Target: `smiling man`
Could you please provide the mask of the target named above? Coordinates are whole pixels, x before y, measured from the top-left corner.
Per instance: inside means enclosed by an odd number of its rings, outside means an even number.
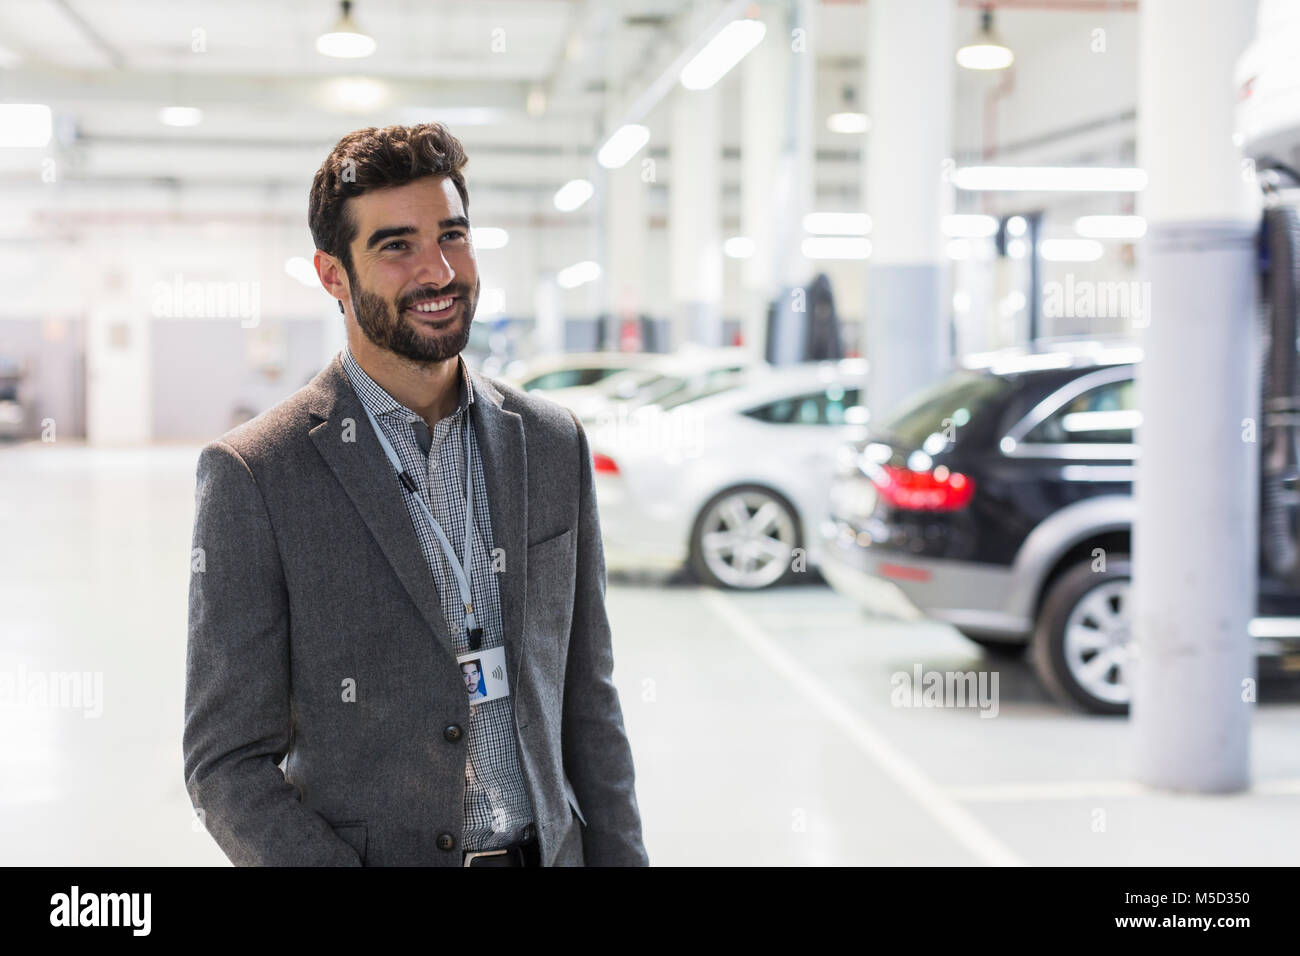
[[[646,865],[631,756],[615,687],[610,632],[604,605],[605,573],[588,443],[579,421],[564,409],[472,372],[463,361],[480,287],[470,227],[462,145],[440,124],[356,130],[337,144],[314,177],[309,212],[318,275],[345,315],[348,345],[303,390],[203,448],[198,464],[190,605],[184,745],[186,787],[209,832],[234,864],[507,866]]]

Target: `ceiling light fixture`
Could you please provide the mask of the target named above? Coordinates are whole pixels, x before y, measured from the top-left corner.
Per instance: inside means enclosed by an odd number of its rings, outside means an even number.
[[[975,37],[956,52],[956,60],[959,66],[972,70],[1000,70],[1011,66],[1014,60],[1014,55],[1010,48],[1005,45],[993,28],[993,14],[991,6],[985,6],[980,13],[981,26]]]
[[[601,274],[601,269],[598,262],[587,260],[573,265],[559,271],[556,277],[557,284],[564,289],[572,289],[599,279]]]
[[[834,133],[858,135],[868,132],[871,125],[869,117],[858,109],[856,102],[856,91],[852,85],[847,84],[842,88],[840,109],[828,116],[826,124],[829,131]]]
[[[308,288],[319,287],[319,280],[312,263],[302,256],[294,256],[285,261],[284,270],[286,274]]]
[[[508,231],[499,227],[471,227],[472,242],[476,250],[490,250],[504,248],[508,243]]]
[[[49,106],[42,104],[0,104],[0,147],[43,147],[51,140],[53,126],[52,112]]]
[[[692,90],[705,90],[711,88],[764,38],[766,27],[760,19],[739,19],[730,22],[703,47],[681,71],[680,80],[684,88]]]
[[[844,134],[862,134],[868,132],[871,127],[870,119],[866,114],[858,112],[838,112],[829,115],[827,119],[827,127],[830,132]]]
[[[364,76],[349,75],[333,77],[322,86],[325,101],[330,109],[346,112],[365,113],[378,109],[388,101],[390,93],[388,86],[382,81]]]
[[[601,166],[607,169],[618,169],[625,165],[649,140],[650,132],[647,127],[637,124],[625,124],[612,134],[598,152],[597,160]]]
[[[593,184],[585,179],[575,179],[569,181],[556,192],[553,201],[556,209],[565,212],[573,211],[579,208],[589,200],[594,192]]]
[[[176,127],[191,127],[199,125],[202,121],[203,115],[200,109],[192,107],[171,106],[160,109],[158,116],[160,122],[166,125]]]
[[[352,0],[340,0],[341,16],[330,30],[320,35],[316,41],[316,49],[323,55],[340,58],[359,58],[369,56],[375,51],[376,42],[358,26],[351,16]]]

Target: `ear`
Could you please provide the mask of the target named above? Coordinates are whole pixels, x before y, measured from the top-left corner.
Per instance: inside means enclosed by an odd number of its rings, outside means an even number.
[[[329,294],[342,302],[350,297],[350,291],[347,274],[340,261],[333,256],[320,250],[316,250],[313,261],[318,276],[322,285]]]

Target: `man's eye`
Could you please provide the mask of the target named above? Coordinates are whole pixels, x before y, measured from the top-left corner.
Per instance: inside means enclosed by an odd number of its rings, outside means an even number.
[[[454,238],[465,238],[465,234],[463,231],[458,230],[445,233],[442,238],[445,240],[449,237]]]
[[[398,245],[404,246],[406,245],[405,241],[401,240],[395,240],[385,244],[382,248],[385,250]]]

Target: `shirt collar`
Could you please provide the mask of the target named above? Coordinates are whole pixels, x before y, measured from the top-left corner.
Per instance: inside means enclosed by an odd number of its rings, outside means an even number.
[[[422,420],[422,416],[400,402],[369,376],[356,361],[349,347],[345,344],[342,353],[342,363],[358,396],[374,415],[397,414],[409,421]],[[457,355],[458,387],[458,405],[449,418],[456,418],[475,400],[472,382],[462,356]]]

